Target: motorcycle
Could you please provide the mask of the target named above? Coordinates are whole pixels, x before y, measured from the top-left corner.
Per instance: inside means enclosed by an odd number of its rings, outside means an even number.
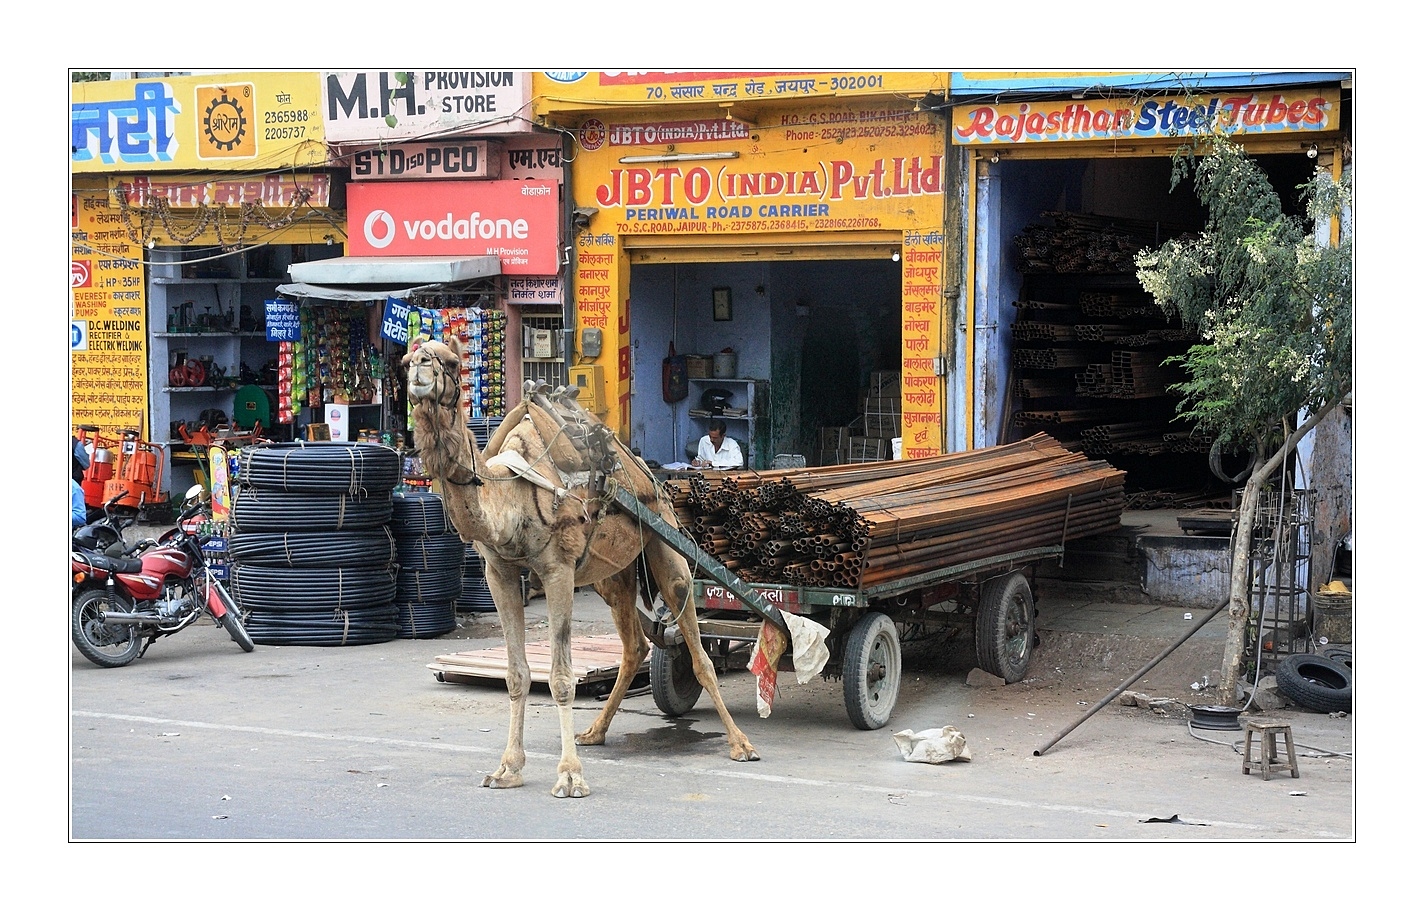
[[[238,605],[208,564],[202,546],[213,537],[205,532],[206,500],[204,487],[196,485],[188,490],[176,527],[165,532],[156,540],[143,540],[125,548],[122,531],[137,522],[137,513],[124,523],[114,509],[122,495],[104,503],[104,518],[73,531],[71,555],[71,638],[78,650],[91,662],[105,668],[123,667],[142,656],[155,641],[183,630],[204,616],[214,619],[246,653],[256,646],[247,631]]]

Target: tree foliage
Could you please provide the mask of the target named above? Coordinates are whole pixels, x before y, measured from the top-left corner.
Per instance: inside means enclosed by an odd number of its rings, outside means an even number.
[[[1300,188],[1307,215],[1304,219],[1287,214],[1263,170],[1237,144],[1218,136],[1202,158],[1184,150],[1173,159],[1172,187],[1194,177],[1194,189],[1208,216],[1200,235],[1172,240],[1137,255],[1138,278],[1160,307],[1200,333],[1203,341],[1179,358],[1189,378],[1174,389],[1183,395],[1178,412],[1230,449],[1253,449],[1258,462],[1265,458],[1281,427],[1302,410],[1312,414],[1339,401],[1352,384],[1352,249],[1348,236],[1335,246],[1320,242],[1315,227],[1342,213],[1351,196],[1350,177],[1337,184],[1323,169]]]

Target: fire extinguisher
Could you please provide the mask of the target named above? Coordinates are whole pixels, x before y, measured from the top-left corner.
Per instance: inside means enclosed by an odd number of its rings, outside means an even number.
[[[677,354],[673,343],[669,342],[669,355],[663,361],[663,397],[665,402],[674,403],[682,400],[688,396],[688,382],[686,356]]]

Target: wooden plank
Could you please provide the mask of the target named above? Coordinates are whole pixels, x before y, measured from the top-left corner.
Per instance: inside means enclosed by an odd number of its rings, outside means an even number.
[[[478,679],[505,680],[508,668],[508,653],[504,645],[491,648],[439,655],[427,667],[436,672],[438,678],[448,682],[471,682]],[[574,638],[571,643],[571,661],[576,685],[616,678],[622,654],[621,639],[616,635]],[[526,642],[525,652],[533,682],[547,685],[552,671],[551,647],[547,640]],[[637,673],[646,673],[649,669],[649,662],[646,658]]]

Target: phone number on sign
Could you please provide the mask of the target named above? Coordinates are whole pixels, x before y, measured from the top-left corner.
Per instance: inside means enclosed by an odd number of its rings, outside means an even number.
[[[836,140],[859,138],[890,137],[929,135],[935,132],[933,125],[926,123],[910,123],[908,124],[893,124],[837,127],[822,129],[819,136],[823,139]]]
[[[265,140],[272,140],[304,138],[306,134],[306,126],[292,126],[290,127],[272,127],[264,128],[263,135]]]

